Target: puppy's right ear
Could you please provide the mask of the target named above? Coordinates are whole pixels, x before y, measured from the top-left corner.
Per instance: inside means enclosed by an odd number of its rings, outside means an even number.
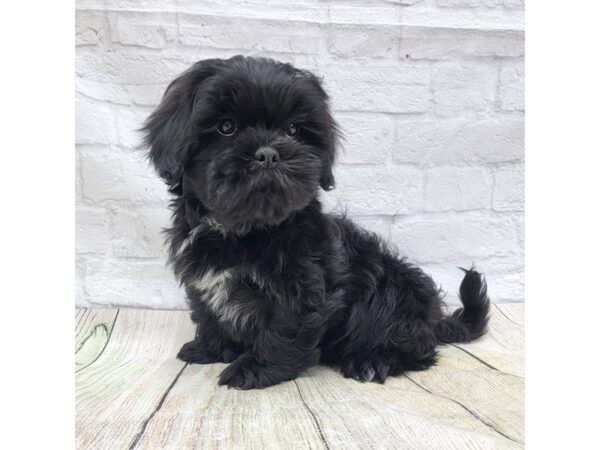
[[[142,129],[145,146],[149,147],[149,159],[158,173],[168,185],[171,192],[179,192],[185,163],[193,143],[193,127],[192,114],[197,88],[208,78],[218,71],[224,61],[217,59],[211,59],[198,62],[169,84],[166,90],[161,102],[153,113],[147,119]]]

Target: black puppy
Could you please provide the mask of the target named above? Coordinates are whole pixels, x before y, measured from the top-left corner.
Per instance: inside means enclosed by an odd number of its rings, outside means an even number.
[[[386,377],[410,370],[424,370],[435,363],[437,344],[470,341],[485,333],[489,308],[485,282],[475,270],[467,270],[459,290],[464,307],[445,318],[439,289],[428,275],[391,252],[378,237],[357,227],[349,219],[323,213],[318,198],[319,186],[327,191],[335,185],[331,167],[335,159],[337,128],[329,110],[328,99],[318,79],[310,73],[269,59],[238,57],[200,61],[170,84],[160,105],[147,120],[144,129],[150,160],[173,194],[173,226],[167,230],[171,261],[176,275],[186,289],[193,321],[198,324],[197,338],[183,346],[177,357],[190,363],[232,363],[221,373],[219,383],[240,389],[261,388],[297,377],[305,368],[320,363],[340,366],[344,376],[364,381],[384,381]]]

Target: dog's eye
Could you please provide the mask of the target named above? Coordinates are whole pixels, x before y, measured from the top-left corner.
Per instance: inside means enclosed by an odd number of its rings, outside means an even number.
[[[296,124],[292,123],[288,125],[285,130],[286,134],[290,137],[294,137],[297,136],[298,132],[298,127]]]
[[[231,119],[227,118],[228,119],[222,119],[218,124],[217,129],[220,134],[224,136],[232,136],[236,131],[236,126],[235,122]]]

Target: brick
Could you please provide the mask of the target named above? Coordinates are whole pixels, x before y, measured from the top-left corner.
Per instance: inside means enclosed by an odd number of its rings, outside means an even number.
[[[173,13],[126,12],[126,11],[119,12],[108,12],[108,19],[110,26],[111,41],[126,45],[134,45],[152,48],[163,48],[167,43],[176,41],[178,32],[177,27],[177,15]]]
[[[457,63],[443,63],[438,65],[433,76],[432,84],[434,108],[436,114],[446,117],[451,117],[461,112],[470,111],[478,112],[489,111],[493,109],[497,78],[497,68],[493,65],[487,64]]]
[[[357,57],[368,55],[371,57],[387,57],[394,54],[400,39],[400,29],[396,26],[386,26],[348,25],[333,25],[328,27],[327,38],[327,44],[330,53],[337,56],[346,57]]]
[[[428,66],[404,64],[362,64],[354,62],[344,63],[340,61],[334,64],[329,63],[323,67],[324,85],[332,100],[333,109],[348,111],[352,110],[396,113],[423,112],[431,109],[430,76]]]
[[[105,10],[124,9],[124,10],[131,9],[142,9],[146,8],[151,9],[160,9],[173,11],[177,9],[177,5],[180,0],[77,0],[77,8],[107,9]]]
[[[357,224],[367,230],[376,234],[380,237],[387,241],[391,240],[390,239],[390,231],[391,217],[363,217],[359,216],[352,219],[357,223]]]
[[[340,153],[340,162],[350,164],[383,164],[393,148],[394,130],[394,122],[391,117],[378,114],[339,113],[335,115],[337,121],[343,134],[341,145],[343,149]]]
[[[462,215],[440,218],[426,218],[416,217],[399,220],[391,226],[392,239],[398,246],[401,252],[417,262],[430,263],[445,261],[468,265],[484,258],[514,256],[519,254],[520,248],[516,221],[510,217],[490,217],[474,215]]]
[[[523,111],[525,108],[525,88],[524,67],[522,62],[504,65],[502,68],[499,76],[498,99],[498,106],[500,110],[507,110],[511,111],[516,110]]]
[[[415,163],[427,165],[469,163],[467,164],[493,163],[518,160],[523,158],[524,150],[524,119],[502,118],[473,121],[465,119],[440,120],[436,121],[400,121],[397,126],[396,147],[393,158],[400,163]]]
[[[291,64],[294,66],[310,72],[317,76],[321,76],[322,74],[320,67],[322,58],[316,55],[269,52],[249,51],[247,56],[260,57],[264,57]]]
[[[75,142],[81,144],[109,144],[117,142],[117,130],[114,112],[111,107],[105,104],[78,97],[75,106]]]
[[[465,7],[478,7],[487,8],[502,7],[520,9],[524,9],[524,0],[437,0],[437,4],[442,7],[452,7],[456,8]]]
[[[490,277],[488,284],[488,289],[490,294],[493,298],[493,301],[501,303],[506,302],[523,302],[525,299],[525,292],[524,273],[520,273],[506,274],[502,274]]]
[[[80,154],[83,185],[83,195],[87,200],[96,202],[109,201],[122,201],[135,204],[154,203],[166,208],[169,197],[166,187],[162,181],[155,175],[143,153],[135,150],[122,151],[117,148],[97,148],[82,147],[78,148]]]
[[[80,256],[76,256],[75,261],[75,302],[78,308],[79,307],[85,308],[90,306],[89,300],[85,290],[84,284],[85,276],[85,262],[84,258]]]
[[[425,174],[425,209],[429,211],[464,211],[490,208],[493,183],[490,169],[478,167],[441,167],[427,170]]]
[[[137,148],[142,144],[143,136],[140,130],[148,116],[151,114],[153,108],[129,107],[131,108],[115,107],[119,140],[121,146],[129,148]]]
[[[509,258],[493,258],[476,262],[477,269],[485,276],[488,287],[488,294],[493,302],[507,302],[524,301],[525,283],[524,264],[522,252],[515,257]]]
[[[334,82],[329,85],[332,99],[332,105],[337,109],[346,111],[351,110],[396,113],[416,113],[427,112],[431,107],[431,96],[429,87],[420,85],[404,86],[398,86],[392,89],[379,85],[349,85],[345,86],[343,82]]]
[[[397,11],[396,5],[401,4],[404,0],[373,0],[371,1],[359,0],[310,0],[308,1],[325,1],[331,4],[331,6],[342,7],[346,5],[349,5],[356,9],[362,10],[363,12],[368,11],[373,7],[387,7],[392,11]],[[353,17],[354,22],[358,21],[361,15],[357,15]]]
[[[111,238],[109,233],[108,224],[107,211],[103,209],[83,209],[79,204],[76,210],[76,231],[75,236],[76,246],[76,254],[95,254],[104,255],[109,252]]]
[[[524,9],[525,7],[525,0],[503,0],[502,3],[506,8]]]
[[[398,25],[400,22],[400,12],[398,7],[384,4],[380,5],[373,5],[374,1],[365,6],[365,1],[359,1],[355,5],[347,4],[350,2],[344,2],[344,4],[330,4],[329,9],[329,14],[331,22],[337,23],[356,24],[393,24]]]
[[[523,31],[503,30],[484,30],[432,27],[406,26],[402,28],[402,38],[400,42],[400,57],[415,60],[423,59],[444,60],[453,60],[464,57],[519,57],[524,55],[524,35]]]
[[[488,294],[492,302],[524,301],[524,272],[521,259],[492,258],[475,262],[475,268],[484,275],[488,288]],[[441,287],[446,295],[445,300],[448,305],[461,305],[458,294],[460,284],[464,275],[458,266],[470,266],[470,262],[466,264],[456,262],[443,264],[426,264],[420,267],[433,278],[437,285]]]
[[[495,179],[492,203],[493,209],[497,211],[524,211],[524,165],[520,162],[519,164],[500,167],[495,171]]]
[[[520,213],[522,214],[515,214],[515,219],[517,223],[518,236],[521,247],[521,250],[524,256],[525,240],[525,218],[524,214]]]
[[[226,2],[222,2],[215,0],[177,0],[177,5],[178,9],[190,13],[201,14],[205,14],[209,11],[211,15],[226,17],[239,17],[287,21],[291,18],[297,21],[324,22],[329,22],[328,11],[328,4],[321,0],[296,0],[293,2],[282,0],[266,2],[263,0],[235,0]]]
[[[179,43],[199,48],[208,47],[230,49],[312,54],[321,53],[325,45],[325,36],[318,24],[288,21],[284,24],[279,21],[265,20],[258,20],[246,18],[206,16],[199,15],[181,14],[179,24]]]
[[[76,77],[76,92],[86,97],[96,100],[122,105],[126,105],[155,106],[159,104],[168,83],[161,83],[140,85],[105,82],[98,82],[85,78]]]
[[[93,46],[98,44],[106,39],[107,31],[105,13],[101,11],[76,10],[75,19],[75,42],[76,46]]]
[[[79,77],[102,83],[111,83],[141,85],[167,83],[184,71],[197,59],[202,59],[198,54],[193,58],[187,58],[182,55],[162,55],[157,53],[129,52],[123,51],[106,53],[102,56],[89,52],[79,51],[76,60],[76,72]]]
[[[105,70],[103,63],[103,55],[99,52],[95,52],[94,49],[87,47],[78,47],[75,53],[75,72],[77,77],[92,81],[106,81]]]
[[[166,83],[160,83],[144,85],[143,86],[132,84],[124,85],[125,88],[132,103],[141,106],[150,106],[154,107],[159,104],[169,83],[165,82]]]
[[[168,56],[148,55],[142,54],[121,52],[106,55],[104,59],[107,75],[109,79],[115,82],[129,84],[145,84],[168,83],[181,73],[190,68],[191,62],[180,57],[174,56]]]
[[[164,244],[164,235],[161,230],[170,225],[171,212],[166,208],[153,208],[143,207],[141,208],[112,208],[110,216],[112,238],[110,241],[113,255],[119,257],[135,257],[142,258],[155,257],[166,258],[166,248]]]
[[[447,305],[458,306],[461,304],[458,296],[459,286],[464,274],[455,264],[448,263],[444,264],[423,264],[418,266],[431,277],[439,288],[442,289],[444,296],[444,300]]]
[[[76,77],[75,82],[76,93],[81,94],[86,97],[99,101],[126,105],[132,103],[126,89],[123,85],[112,83],[101,83],[85,78]]]
[[[338,166],[335,172],[337,188],[323,196],[329,208],[346,208],[351,216],[366,214],[374,215],[381,214],[389,215],[404,214],[418,210],[421,206],[422,190],[422,177],[421,172],[415,169],[395,166],[366,167]]]
[[[84,286],[91,304],[95,306],[112,307],[139,307],[155,309],[187,309],[183,290],[179,288],[171,272],[165,265],[164,261],[145,261],[126,259],[94,260],[86,262],[86,275]]]
[[[82,189],[81,166],[80,158],[78,152],[76,152],[75,157],[75,197],[76,203],[82,201],[83,197]]]
[[[517,30],[522,31],[525,29],[524,18],[524,11],[516,9],[500,8],[429,8],[418,5],[413,8],[401,8],[402,24],[426,27],[439,28],[486,30]]]
[[[329,79],[335,79],[345,83],[358,83],[378,87],[378,84],[390,89],[395,86],[405,86],[418,85],[429,86],[431,82],[430,64],[401,62],[394,63],[385,61],[367,64],[363,61],[343,59],[337,59],[335,60],[326,60],[320,67],[321,73],[326,81]]]

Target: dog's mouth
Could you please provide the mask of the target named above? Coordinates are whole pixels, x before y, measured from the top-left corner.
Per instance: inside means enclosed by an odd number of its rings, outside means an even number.
[[[261,192],[265,192],[269,191],[274,192],[278,192],[282,189],[284,189],[287,180],[289,184],[289,176],[284,168],[280,166],[270,168],[256,167],[249,167],[244,176],[246,182],[251,189],[253,188]]]
[[[203,202],[215,218],[225,225],[245,227],[276,225],[282,222],[294,212],[306,206],[317,194],[319,183],[318,160],[316,159],[308,164],[306,159],[300,163],[292,161],[283,161],[272,168],[249,164],[243,171],[235,173],[222,173],[217,176],[208,179],[206,185],[206,196]]]

